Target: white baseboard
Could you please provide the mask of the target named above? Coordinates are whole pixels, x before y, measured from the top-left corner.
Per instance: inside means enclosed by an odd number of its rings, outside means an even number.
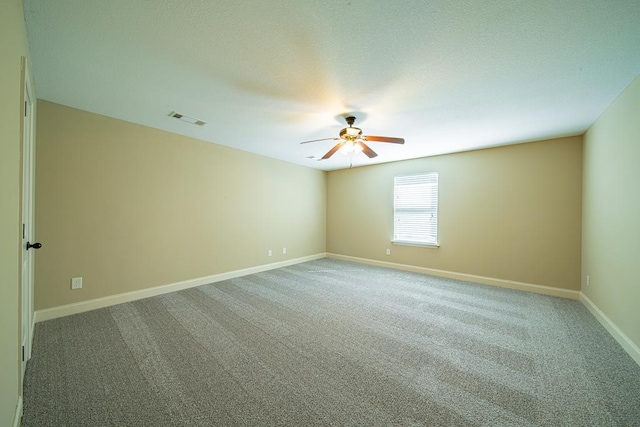
[[[327,257],[336,259],[401,270],[420,273],[449,278],[514,289],[577,300],[580,299],[580,292],[576,291],[553,287],[494,278],[469,274],[448,271],[395,263],[329,253],[327,253]]]
[[[159,295],[217,282],[275,269],[326,257],[325,252],[313,255],[264,265],[262,265],[213,275],[145,289],[113,295],[71,304],[39,310],[35,311],[35,322],[39,322],[106,307]]]
[[[35,330],[36,317],[35,313],[35,311],[31,317],[32,323],[31,321],[31,326],[29,331],[30,337],[29,335],[29,340],[28,351],[26,355],[26,360],[28,361],[31,359],[33,347]]]
[[[583,304],[621,346],[632,358],[640,366],[640,349],[629,337],[625,335],[611,319],[606,316],[584,293],[580,293],[580,300]]]
[[[19,427],[21,423],[21,420],[23,412],[23,401],[22,396],[19,396],[14,415],[13,427]]]
[[[618,328],[616,324],[603,313],[588,297],[581,292],[546,286],[468,274],[375,260],[330,253],[320,253],[314,255],[209,276],[160,286],[142,290],[129,292],[37,311],[35,312],[34,321],[38,322],[132,301],[212,283],[279,268],[326,257],[365,264],[402,270],[502,287],[579,300],[583,303],[586,307],[631,357],[640,366],[640,348]],[[16,409],[14,420],[14,426],[19,427],[22,414],[22,397],[20,397]]]

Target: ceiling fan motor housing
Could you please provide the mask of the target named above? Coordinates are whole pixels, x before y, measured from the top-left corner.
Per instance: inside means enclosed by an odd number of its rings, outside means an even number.
[[[360,138],[362,135],[362,130],[359,128],[349,126],[351,127],[343,128],[340,132],[340,138],[343,139],[348,140],[352,140]]]

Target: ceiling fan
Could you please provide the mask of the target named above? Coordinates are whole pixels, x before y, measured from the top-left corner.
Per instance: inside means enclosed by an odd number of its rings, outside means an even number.
[[[353,126],[356,119],[354,116],[345,117],[348,127],[342,129],[339,134],[339,137],[325,138],[301,142],[303,144],[327,140],[333,140],[340,141],[325,154],[320,160],[324,160],[329,158],[338,151],[348,154],[355,154],[362,152],[370,158],[376,157],[377,153],[372,150],[365,142],[380,142],[387,143],[404,144],[404,139],[400,138],[379,136],[363,135],[361,129]]]

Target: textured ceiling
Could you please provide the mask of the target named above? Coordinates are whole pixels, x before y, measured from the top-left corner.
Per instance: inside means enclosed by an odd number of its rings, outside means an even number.
[[[265,1],[157,0],[25,0],[25,13],[38,98],[327,171],[349,166],[349,158],[338,153],[326,161],[310,160],[307,156],[321,157],[335,142],[329,141],[300,145],[299,141],[336,136],[345,123],[339,116],[354,111],[365,134],[404,137],[405,145],[370,143],[379,157],[353,156],[354,166],[583,133],[640,72],[640,0],[474,1],[413,0],[394,2],[379,0],[269,0]],[[173,110],[208,122],[202,128],[167,117]]]

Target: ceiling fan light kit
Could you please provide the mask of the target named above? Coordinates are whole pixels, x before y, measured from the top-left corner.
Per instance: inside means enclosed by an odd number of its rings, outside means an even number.
[[[378,142],[387,143],[404,144],[404,139],[400,138],[379,136],[364,136],[361,129],[353,126],[356,120],[354,116],[349,116],[344,118],[349,126],[340,130],[339,137],[335,138],[325,138],[301,142],[303,144],[327,140],[335,140],[340,141],[325,154],[320,160],[324,160],[329,158],[338,151],[346,155],[356,154],[363,152],[367,157],[372,158],[376,157],[377,153],[370,148],[365,142]]]
[[[351,141],[347,141],[347,142],[343,144],[341,148],[338,151],[344,155],[357,154],[363,151],[363,149],[362,145],[358,142]]]

